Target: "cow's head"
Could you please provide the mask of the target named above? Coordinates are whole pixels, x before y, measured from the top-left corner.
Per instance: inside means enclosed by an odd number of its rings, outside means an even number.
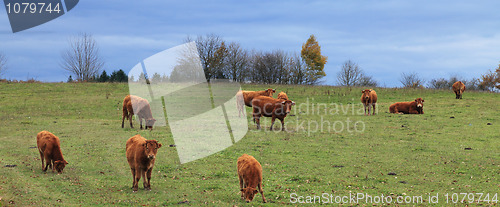
[[[143,144],[145,154],[147,158],[151,160],[155,159],[157,152],[157,150],[163,145],[154,140],[146,140],[146,143]]]
[[[370,92],[373,90],[371,89],[366,89],[361,91],[363,95],[362,96],[364,100],[368,100],[370,97]]]
[[[274,89],[268,88],[266,91],[268,95],[269,93],[269,97],[272,97],[275,92],[276,94],[276,89]]]
[[[258,192],[259,191],[255,188],[251,187],[246,187],[248,188],[241,189],[241,192],[243,192],[244,198],[247,203],[251,202],[254,198],[255,196]]]
[[[421,98],[419,98],[415,99],[415,100],[417,108],[422,108],[423,106],[423,102],[425,101]]]
[[[295,102],[294,102],[290,100],[284,100],[280,103],[284,106],[285,110],[285,114],[289,114],[291,111],[292,106],[295,105]]]
[[[64,160],[60,161],[62,160],[57,160],[59,161],[54,161],[54,167],[59,174],[63,172],[64,169],[66,164],[68,164],[68,162]]]
[[[153,126],[156,121],[156,119],[152,118],[148,118],[150,119],[146,119],[146,125],[145,127],[146,129],[150,128],[148,129],[153,129]]]

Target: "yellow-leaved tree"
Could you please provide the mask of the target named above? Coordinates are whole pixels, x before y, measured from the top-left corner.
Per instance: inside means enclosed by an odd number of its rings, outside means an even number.
[[[321,48],[318,43],[314,35],[310,35],[309,39],[302,45],[301,55],[302,59],[306,64],[308,68],[307,69],[307,78],[310,80],[306,81],[310,84],[314,84],[318,82],[320,78],[321,78],[327,75],[324,71],[324,66],[327,61],[327,56],[321,55]]]

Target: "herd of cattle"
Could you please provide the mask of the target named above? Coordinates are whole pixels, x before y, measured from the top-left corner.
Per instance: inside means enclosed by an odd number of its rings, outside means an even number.
[[[260,128],[260,117],[272,117],[271,131],[276,118],[280,120],[282,124],[282,130],[284,130],[284,119],[290,112],[292,106],[296,104],[288,98],[287,94],[283,92],[279,93],[276,99],[272,97],[276,90],[270,88],[263,91],[240,91],[236,94],[239,116],[244,115],[244,105],[253,108],[253,119],[256,123],[259,130]],[[150,180],[156,157],[157,151],[162,145],[155,140],[147,140],[138,134],[126,140],[126,157],[130,167],[133,179],[133,192],[138,191],[138,183],[142,177],[144,190],[151,190]],[[241,194],[241,198],[248,202],[252,201],[255,195],[259,192],[262,196],[263,202],[266,202],[262,188],[262,168],[259,162],[252,156],[244,154],[237,159],[237,170],[239,181]],[[42,131],[37,134],[37,145],[40,155],[42,163],[42,170],[45,171],[49,168],[61,174],[68,163],[63,157],[60,146],[60,141],[58,137],[47,131]],[[132,117],[135,112],[140,122],[140,128],[143,129],[142,120],[145,119],[145,129],[151,129],[156,121],[152,116],[150,106],[148,101],[142,98],[128,94],[124,99],[123,104],[122,127],[123,129],[125,117],[129,120],[131,128],[133,128]],[[411,102],[399,102],[391,104],[389,108],[390,113],[409,114],[423,114],[423,98],[418,98]],[[361,101],[364,105],[365,115],[374,115],[376,104],[378,98],[376,92],[372,89],[367,89],[362,91]],[[462,95],[465,90],[465,86],[460,80],[451,86],[456,95],[456,99],[461,99]]]

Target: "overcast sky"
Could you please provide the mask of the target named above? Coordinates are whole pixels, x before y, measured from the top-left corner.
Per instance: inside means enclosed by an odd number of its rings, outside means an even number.
[[[239,42],[244,48],[265,51],[280,49],[290,53],[300,53],[301,46],[312,33],[316,36],[324,55],[328,56],[328,62],[325,66],[326,77],[325,84],[335,85],[337,73],[343,62],[349,59],[357,63],[369,75],[373,76],[381,86],[401,86],[399,79],[402,71],[416,72],[427,81],[434,78],[458,75],[466,79],[477,77],[498,67],[500,57],[500,1],[289,1],[175,1],[155,0],[141,1],[119,0],[84,0],[68,13],[48,23],[13,34],[5,10],[0,9],[0,51],[8,57],[8,70],[2,78],[24,80],[31,78],[43,81],[66,81],[69,74],[60,67],[62,53],[68,46],[68,40],[80,32],[92,33],[100,48],[101,53],[106,62],[105,69],[109,72],[120,68],[127,72],[142,60],[161,51],[182,44],[188,35],[192,37],[213,33],[221,36],[224,40]]]

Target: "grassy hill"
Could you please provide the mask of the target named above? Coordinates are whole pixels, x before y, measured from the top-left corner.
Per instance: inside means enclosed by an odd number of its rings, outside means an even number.
[[[84,83],[80,84],[50,83],[14,84],[0,83],[0,206],[116,205],[120,206],[141,205],[159,206],[176,204],[220,206],[263,206],[261,196],[257,195],[252,203],[246,204],[239,198],[239,187],[236,169],[236,159],[244,153],[252,155],[263,165],[264,190],[269,206],[291,204],[291,193],[296,198],[302,196],[321,196],[326,193],[336,196],[347,196],[360,193],[365,195],[391,197],[394,203],[398,196],[409,197],[422,196],[424,204],[428,204],[430,195],[439,194],[439,206],[446,204],[446,193],[451,203],[453,193],[490,193],[490,200],[500,187],[500,127],[499,94],[466,91],[462,100],[456,100],[453,91],[417,89],[395,89],[375,88],[379,96],[378,115],[364,117],[360,100],[361,88],[345,88],[321,86],[243,85],[244,90],[260,90],[271,87],[284,92],[298,104],[292,110],[292,116],[286,118],[287,132],[269,132],[270,118],[262,118],[264,130],[257,130],[249,115],[249,131],[243,139],[219,153],[181,165],[175,148],[165,147],[174,143],[169,127],[158,127],[149,131],[121,127],[121,103],[128,91],[127,84],[112,84]],[[138,192],[132,193],[132,178],[125,156],[125,141],[137,133],[149,139],[157,139],[166,146],[159,149],[151,183],[153,191],[144,191],[140,182]],[[69,162],[63,174],[43,173],[36,143],[36,133],[46,129],[60,138],[65,159]],[[401,115],[388,113],[389,104],[399,101],[411,101],[418,97],[425,99],[423,115]],[[358,200],[361,205],[365,204],[365,200]]]

